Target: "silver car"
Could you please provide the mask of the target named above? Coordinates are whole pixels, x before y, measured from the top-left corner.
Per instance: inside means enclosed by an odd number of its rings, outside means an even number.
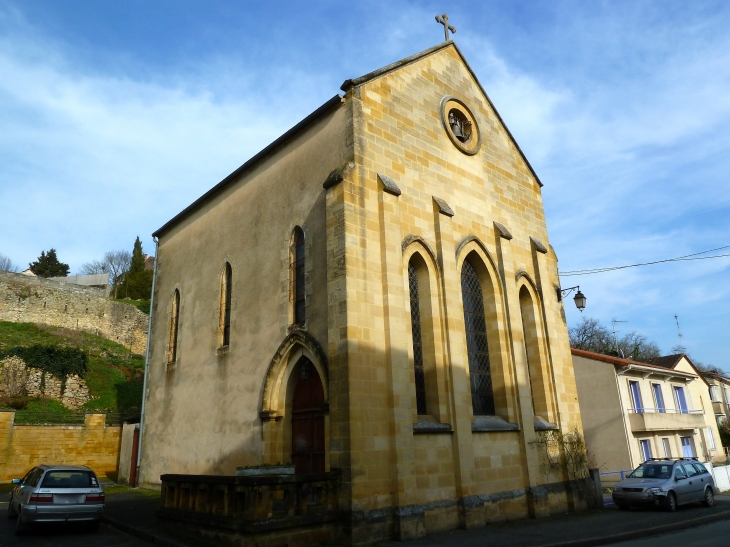
[[[104,509],[105,495],[94,472],[86,466],[55,466],[41,465],[32,469],[21,479],[13,479],[14,486],[8,508],[8,518],[17,518],[15,533],[22,534],[30,523],[53,522],[85,522],[91,530],[97,531]]]
[[[676,460],[666,459],[648,460],[635,469],[628,477],[613,487],[612,498],[615,504],[621,509],[626,509],[632,505],[656,504],[671,512],[675,511],[678,505],[696,502],[701,502],[710,508],[714,503],[715,485],[713,477],[703,464],[694,459],[686,458]]]

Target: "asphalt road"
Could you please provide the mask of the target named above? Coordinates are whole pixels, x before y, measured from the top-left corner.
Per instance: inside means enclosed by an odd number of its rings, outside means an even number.
[[[81,526],[75,525],[47,525],[39,526],[22,536],[14,535],[15,521],[7,518],[7,494],[2,492],[0,506],[0,547],[28,546],[79,547],[150,547],[148,543],[102,524],[97,533],[89,532]]]
[[[723,520],[715,523],[643,539],[611,544],[616,547],[665,547],[668,545],[679,545],[683,547],[727,547],[730,543],[730,520]]]

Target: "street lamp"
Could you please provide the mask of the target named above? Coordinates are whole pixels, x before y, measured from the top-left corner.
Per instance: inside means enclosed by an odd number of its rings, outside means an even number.
[[[562,299],[570,294],[573,290],[577,290],[577,292],[573,299],[577,308],[582,312],[586,305],[587,298],[585,296],[580,290],[579,286],[575,286],[567,289],[563,289],[557,288],[557,293],[558,301],[562,301]]]

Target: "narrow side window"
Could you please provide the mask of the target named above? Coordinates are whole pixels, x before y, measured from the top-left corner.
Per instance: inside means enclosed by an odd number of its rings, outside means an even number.
[[[232,275],[232,270],[230,264],[226,263],[223,274],[221,278],[220,306],[219,321],[219,346],[228,346],[230,342],[231,305]]]
[[[175,289],[172,300],[171,309],[171,316],[169,340],[168,353],[168,363],[175,363],[177,356],[177,345],[178,333],[179,313],[180,295],[179,290]]]
[[[413,347],[415,382],[417,409],[417,414],[422,415],[427,414],[426,386],[424,368],[423,347],[421,329],[421,323],[419,299],[418,275],[412,259],[408,265],[408,275],[410,299],[411,322]]]
[[[293,230],[290,253],[290,301],[292,305],[292,319],[294,324],[301,324],[305,322],[305,249],[304,233],[301,228],[297,227]]]

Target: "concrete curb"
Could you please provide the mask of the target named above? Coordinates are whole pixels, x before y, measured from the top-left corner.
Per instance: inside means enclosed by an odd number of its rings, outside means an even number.
[[[189,547],[182,543],[159,536],[110,518],[106,516],[102,516],[101,522],[130,535],[134,536],[145,541],[166,547]]]
[[[693,519],[676,522],[664,525],[607,536],[587,538],[556,543],[542,544],[533,547],[588,547],[604,545],[652,536],[659,535],[663,533],[680,530],[711,523],[730,518],[730,510]]]

